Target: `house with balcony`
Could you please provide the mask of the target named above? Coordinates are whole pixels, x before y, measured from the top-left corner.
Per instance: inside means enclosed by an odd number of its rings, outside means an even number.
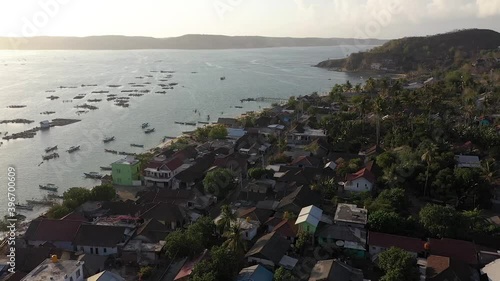
[[[153,186],[165,188],[168,188],[172,186],[171,182],[174,176],[184,169],[187,168],[184,164],[182,160],[178,158],[168,159],[169,160],[159,157],[158,157],[151,161],[148,165],[146,169],[144,169],[144,181],[146,186]]]

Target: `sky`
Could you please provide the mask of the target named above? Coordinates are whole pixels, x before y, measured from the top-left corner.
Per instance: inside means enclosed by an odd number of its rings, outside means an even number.
[[[251,35],[286,37],[325,37],[378,38],[389,39],[410,36],[428,35],[466,28],[485,28],[500,31],[500,0],[0,0],[0,36],[72,36],[117,35],[163,37],[170,37],[192,34]]]

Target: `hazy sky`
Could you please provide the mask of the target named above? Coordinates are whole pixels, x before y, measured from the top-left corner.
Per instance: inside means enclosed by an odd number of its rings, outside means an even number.
[[[167,37],[189,34],[258,35],[269,36],[319,37],[393,38],[412,35],[425,35],[465,28],[488,28],[500,31],[500,0],[0,0],[0,36],[37,36],[42,35],[63,36],[116,35]]]

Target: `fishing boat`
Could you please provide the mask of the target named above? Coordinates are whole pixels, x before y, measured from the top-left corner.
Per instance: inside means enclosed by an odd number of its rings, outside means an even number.
[[[111,137],[106,137],[103,141],[104,143],[108,143],[115,140],[115,137],[113,136]]]
[[[199,121],[197,122],[200,124],[208,124],[211,122]]]
[[[55,202],[51,200],[48,199],[48,197],[41,200],[34,200],[36,199],[26,200],[26,201],[28,205],[34,205],[47,206],[51,206],[55,204]]]
[[[153,133],[155,130],[155,128],[153,128],[145,130],[145,133],[148,134]]]
[[[143,148],[144,146],[145,145],[137,144],[130,144],[130,146],[135,147]]]
[[[224,76],[219,79],[221,80],[225,80],[227,78]]]
[[[240,106],[233,106],[236,108],[240,108],[240,109],[244,107]]]
[[[104,171],[111,171],[112,169],[112,167],[106,166],[101,166],[100,169]]]
[[[196,126],[196,123],[194,122],[186,122],[185,125]]]
[[[141,125],[142,129],[144,129],[148,127],[149,127],[149,123],[144,123]]]
[[[59,154],[57,153],[51,153],[53,154],[43,155],[42,158],[44,160],[50,160],[56,158],[60,157],[59,156]]]
[[[16,209],[21,210],[27,210],[31,211],[33,210],[33,206],[29,205],[24,205],[17,203],[15,204],[16,208]]]
[[[80,148],[80,146],[71,146],[67,151],[68,153],[72,153],[79,150]]]
[[[48,199],[62,199],[65,198],[61,195],[59,195],[55,193],[49,193],[47,196]]]
[[[55,184],[49,183],[45,185],[39,185],[39,188],[43,190],[46,190],[56,192],[58,191],[58,187]]]
[[[186,123],[182,122],[176,121],[173,123],[183,125]]]
[[[105,152],[116,154],[118,153],[118,151],[109,149],[105,149]]]
[[[100,179],[104,176],[96,172],[90,172],[88,173],[84,173],[84,174],[86,178],[96,179]]]
[[[46,153],[48,153],[58,149],[58,146],[57,145],[52,147],[47,147],[45,150]]]

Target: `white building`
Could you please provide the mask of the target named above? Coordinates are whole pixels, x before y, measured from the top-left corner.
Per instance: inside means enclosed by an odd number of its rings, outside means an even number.
[[[375,176],[366,168],[364,168],[359,171],[355,173],[346,175],[346,180],[344,184],[344,190],[352,192],[364,192],[372,190],[375,182]]]
[[[500,259],[498,259],[488,264],[484,267],[481,269],[481,273],[484,274],[486,274],[489,281],[500,281]]]
[[[54,281],[83,281],[84,279],[83,269],[82,268],[84,263],[80,261],[72,260],[59,260],[55,255],[48,259],[47,259],[39,265],[33,270],[24,277],[21,281],[45,281],[49,280]]]

